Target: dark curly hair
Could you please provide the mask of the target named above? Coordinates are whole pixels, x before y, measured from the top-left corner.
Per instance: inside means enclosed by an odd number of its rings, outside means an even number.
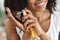
[[[26,7],[27,5],[27,0],[5,0],[4,2],[4,6],[7,7],[8,7],[12,10],[10,11],[20,11]],[[48,0],[48,3],[46,7],[50,12],[51,14],[53,12],[52,9],[56,10],[55,9],[56,4],[56,0]]]

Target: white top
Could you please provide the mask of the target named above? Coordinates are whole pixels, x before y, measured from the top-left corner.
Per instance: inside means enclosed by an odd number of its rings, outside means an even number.
[[[50,27],[48,31],[46,33],[51,39],[52,40],[58,40],[58,37],[60,29],[60,16],[59,12],[54,11],[53,15],[52,13],[51,16],[51,20]],[[22,40],[23,31],[20,32],[20,29],[16,28],[17,29],[17,33],[20,35],[21,39]],[[38,37],[34,40],[40,40],[40,38]]]

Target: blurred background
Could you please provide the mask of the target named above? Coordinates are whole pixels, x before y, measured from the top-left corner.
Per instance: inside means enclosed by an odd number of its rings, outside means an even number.
[[[0,40],[6,40],[6,36],[5,29],[3,23],[3,22],[6,18],[4,6],[4,0],[0,0]]]
[[[7,18],[5,14],[4,4],[4,0],[0,0],[0,40],[6,40],[6,34],[4,26],[4,23],[3,23],[6,18]],[[57,2],[56,11],[60,11],[60,0],[55,1]]]

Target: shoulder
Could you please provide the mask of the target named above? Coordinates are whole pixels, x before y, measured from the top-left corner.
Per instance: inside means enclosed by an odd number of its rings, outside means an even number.
[[[9,19],[7,17],[4,21],[4,23],[7,22],[9,22]]]
[[[10,20],[7,18],[4,20],[4,25],[12,25]]]
[[[10,22],[8,18],[4,20],[4,27],[7,28],[10,26]]]
[[[53,18],[57,19],[55,20],[60,20],[60,12],[58,11],[54,11],[53,14]]]
[[[53,11],[53,14],[56,15],[60,16],[60,12],[58,11]]]
[[[4,26],[7,27],[12,27],[13,26],[8,18],[4,20]]]
[[[8,18],[4,20],[4,24],[6,24],[10,23],[9,19]]]
[[[58,23],[60,24],[60,12],[58,11],[54,11],[53,13],[53,17],[57,22]]]
[[[54,11],[53,18],[53,20],[56,27],[57,25],[57,27],[60,31],[60,12],[58,11]]]

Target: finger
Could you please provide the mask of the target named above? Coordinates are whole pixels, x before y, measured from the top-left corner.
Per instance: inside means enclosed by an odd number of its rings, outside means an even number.
[[[10,18],[14,19],[12,14],[9,8],[7,6],[6,9],[8,16],[7,14],[8,18]]]
[[[22,17],[22,22],[23,22],[29,18],[29,15],[25,15],[27,16]]]
[[[9,8],[7,7],[6,6],[6,10],[8,14],[9,19],[11,20],[15,20],[15,19],[12,14]]]
[[[6,8],[7,14],[10,15],[11,14],[11,10],[7,7]]]
[[[33,24],[28,25],[26,30],[30,30],[30,28],[34,28],[35,24],[36,23],[31,23]]]
[[[33,15],[31,11],[26,8],[25,7],[25,11],[29,14]]]
[[[27,27],[29,24],[34,23],[34,20],[27,20],[24,22],[24,26]]]
[[[27,15],[22,18],[23,23],[24,22],[28,19],[33,19],[35,18],[31,15],[29,14]]]
[[[9,20],[16,26],[24,31],[25,29],[23,25],[24,24],[22,24],[19,22],[14,18],[9,17]]]
[[[29,18],[29,14],[27,15],[22,18],[22,20],[23,22]]]
[[[12,19],[15,20],[9,8],[7,6],[6,9],[8,16],[8,17],[11,21]]]
[[[19,27],[20,29],[24,30],[24,29],[23,25],[14,18],[9,8],[7,6],[6,8],[6,12],[7,10],[9,20],[14,23],[17,23],[15,25]]]
[[[18,23],[21,23],[17,21],[13,16],[9,8],[7,7],[6,6],[6,10],[8,14],[10,20],[15,22],[15,24],[16,22],[18,26]],[[21,26],[22,26],[22,25],[21,24]]]

